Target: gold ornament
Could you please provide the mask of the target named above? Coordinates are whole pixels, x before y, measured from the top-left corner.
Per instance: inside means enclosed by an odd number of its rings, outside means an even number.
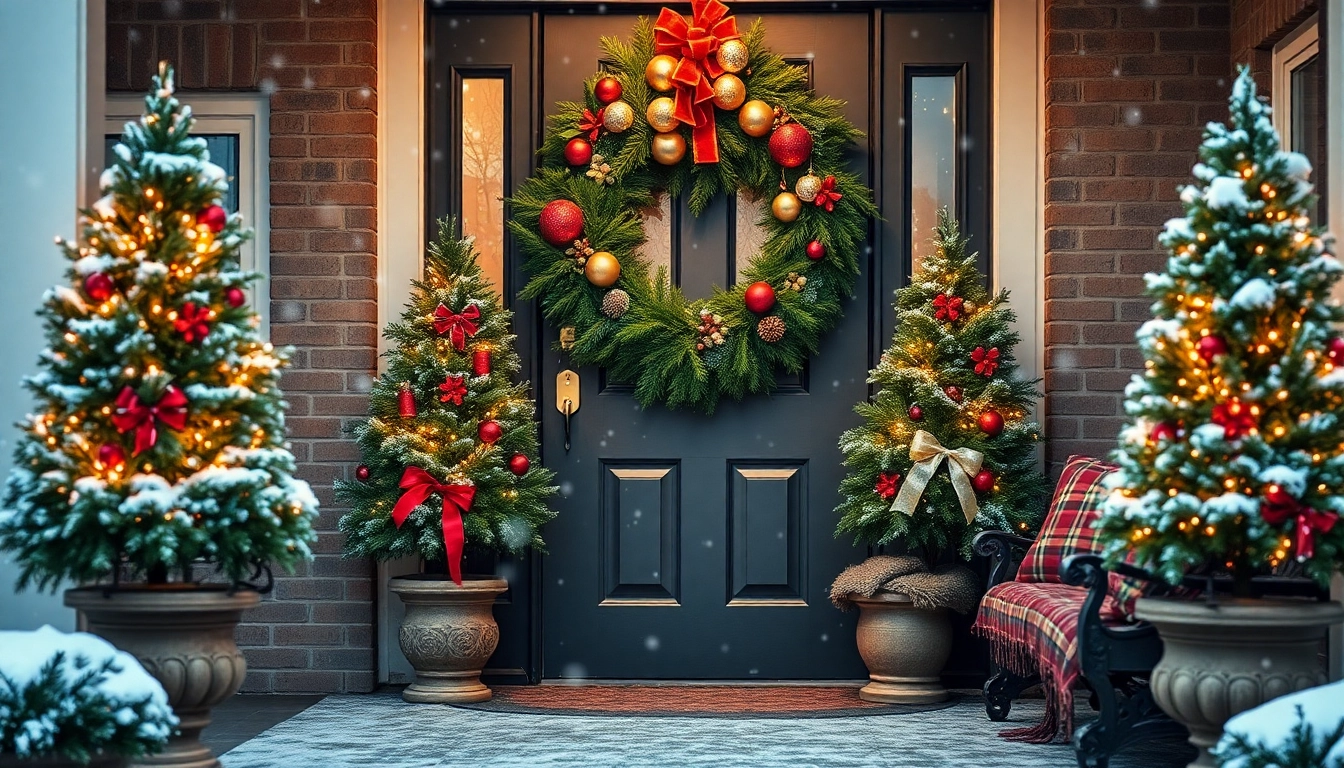
[[[657,162],[664,165],[675,165],[683,159],[686,153],[687,146],[684,138],[680,133],[670,132],[655,134],[652,140],[652,155]]]
[[[742,105],[738,115],[738,121],[743,132],[752,137],[763,137],[769,134],[773,128],[774,116],[774,110],[767,102],[760,100],[751,100]]]
[[[746,45],[740,40],[730,40],[722,43],[716,53],[716,58],[719,65],[724,71],[731,73],[738,73],[746,67],[749,59],[749,53]]]
[[[795,186],[795,192],[800,200],[806,202],[813,202],[816,198],[822,187],[822,179],[809,171],[809,173],[799,178]]]
[[[677,66],[678,60],[669,55],[655,55],[646,66],[645,77],[647,82],[654,90],[662,92],[670,91],[673,87],[672,76]]]
[[[741,106],[745,99],[746,89],[741,79],[735,75],[726,73],[718,77],[713,84],[714,95],[713,100],[717,107],[724,110],[732,110]]]
[[[680,122],[673,116],[675,103],[673,99],[668,97],[660,97],[655,99],[649,104],[646,114],[647,121],[656,132],[667,132],[676,129]]]
[[[584,269],[586,278],[594,285],[600,287],[608,287],[614,284],[619,278],[621,269],[619,261],[610,252],[600,251],[589,257]]]
[[[779,220],[786,223],[795,221],[801,213],[802,203],[795,194],[788,192],[781,192],[772,200],[772,214]]]
[[[630,128],[634,121],[634,113],[630,105],[623,101],[619,100],[606,105],[604,115],[604,128],[613,133],[620,133]]]

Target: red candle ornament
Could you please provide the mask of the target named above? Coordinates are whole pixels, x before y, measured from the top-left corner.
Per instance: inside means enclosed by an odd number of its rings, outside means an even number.
[[[473,371],[476,376],[485,376],[491,373],[491,352],[487,349],[476,349],[473,353]]]
[[[242,306],[246,300],[246,296],[243,290],[237,287],[230,287],[225,293],[225,302],[232,308],[237,308]]]
[[[499,423],[493,420],[482,421],[478,429],[478,436],[480,440],[488,445],[493,444],[499,440],[503,434],[503,430]]]
[[[749,311],[758,314],[763,314],[773,308],[776,302],[776,297],[774,289],[768,282],[758,281],[747,287],[744,294],[744,302]]]
[[[564,156],[568,164],[572,166],[584,166],[590,164],[593,154],[593,147],[587,140],[581,137],[575,137],[568,142],[564,149]]]
[[[125,464],[126,456],[124,449],[120,445],[113,443],[108,443],[100,446],[97,455],[99,463],[106,469],[111,469],[118,470]]]
[[[605,76],[596,82],[594,88],[594,95],[599,102],[603,104],[609,104],[621,98],[623,94],[623,89],[620,83],[616,78],[609,76]]]
[[[993,473],[988,470],[980,470],[972,480],[972,486],[974,490],[980,493],[988,492],[992,490],[995,484],[997,478]]]
[[[512,456],[508,463],[510,471],[519,476],[524,475],[530,468],[530,460],[525,454],[519,453]]]
[[[370,470],[368,466],[361,464],[356,468],[355,473],[356,479],[361,482],[367,482],[370,477]]]
[[[401,418],[413,418],[417,416],[417,410],[413,392],[411,390],[409,382],[401,382],[398,397],[398,402],[399,414]]]
[[[998,412],[994,410],[988,410],[981,413],[979,420],[979,429],[990,437],[995,437],[1003,432],[1005,425],[1005,421],[1002,415]]]
[[[85,294],[94,301],[101,302],[108,300],[113,294],[115,290],[115,283],[109,276],[103,273],[94,273],[87,276],[84,281]]]
[[[809,259],[815,260],[819,260],[825,257],[826,253],[826,248],[819,240],[811,240],[806,247],[806,254]]]
[[[218,233],[223,230],[227,222],[227,212],[221,206],[212,204],[201,210],[197,217],[197,223],[204,226],[213,233]]]

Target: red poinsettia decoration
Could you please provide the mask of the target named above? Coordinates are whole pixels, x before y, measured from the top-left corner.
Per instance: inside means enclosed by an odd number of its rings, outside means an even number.
[[[933,300],[933,305],[936,309],[935,314],[935,319],[942,321],[956,321],[961,315],[964,302],[962,298],[954,296],[949,296],[940,292]]]
[[[194,302],[186,302],[180,310],[174,323],[175,330],[182,335],[184,340],[188,343],[195,343],[204,339],[210,331],[209,322],[211,312],[208,307],[198,307]]]
[[[844,195],[836,191],[836,179],[833,175],[829,175],[823,180],[821,188],[814,200],[815,205],[824,208],[826,212],[833,212],[836,202],[840,200]]]
[[[971,358],[976,364],[974,369],[976,373],[988,377],[992,376],[999,364],[1000,351],[996,347],[986,350],[982,347],[977,346],[971,354]]]
[[[1216,424],[1224,427],[1226,440],[1235,440],[1252,431],[1258,426],[1251,408],[1235,397],[1226,402],[1215,405],[1212,410],[1211,421]]]
[[[1263,519],[1272,525],[1281,525],[1293,519],[1295,544],[1298,561],[1304,561],[1314,556],[1314,538],[1317,533],[1328,533],[1338,521],[1339,515],[1331,511],[1320,511],[1302,504],[1279,486],[1272,485],[1262,500],[1260,513]]]
[[[604,124],[604,118],[605,108],[599,108],[595,114],[586,107],[583,111],[581,120],[578,127],[581,132],[587,132],[590,143],[596,141]]]
[[[442,402],[451,402],[455,405],[461,405],[463,401],[463,397],[467,394],[467,389],[464,382],[465,378],[463,375],[449,375],[439,387],[442,393],[439,398]]]
[[[886,473],[884,472],[880,474],[875,487],[875,491],[882,499],[890,499],[894,497],[898,490],[901,476],[896,473]]]

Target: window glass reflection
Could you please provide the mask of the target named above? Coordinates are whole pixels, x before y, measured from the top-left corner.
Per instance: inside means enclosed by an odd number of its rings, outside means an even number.
[[[462,82],[461,137],[461,230],[464,235],[475,237],[475,247],[485,274],[500,291],[503,285],[504,239],[503,187],[505,138],[504,81],[500,78],[464,78]]]
[[[956,78],[950,75],[935,76],[917,76],[911,78],[911,112],[908,123],[910,134],[910,186],[912,270],[918,270],[925,257],[933,251],[931,241],[939,210],[944,207],[956,213],[956,191],[955,187],[957,139]]]

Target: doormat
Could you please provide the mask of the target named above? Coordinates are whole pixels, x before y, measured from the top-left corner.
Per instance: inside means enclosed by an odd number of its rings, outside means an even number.
[[[612,685],[536,685],[532,686],[499,686],[494,688],[494,698],[485,702],[456,705],[463,708],[516,714],[597,715],[646,717],[695,717],[740,719],[785,718],[793,719],[896,715],[941,710],[955,705],[958,697],[954,693],[947,701],[933,704],[883,704],[860,700],[857,686]]]

